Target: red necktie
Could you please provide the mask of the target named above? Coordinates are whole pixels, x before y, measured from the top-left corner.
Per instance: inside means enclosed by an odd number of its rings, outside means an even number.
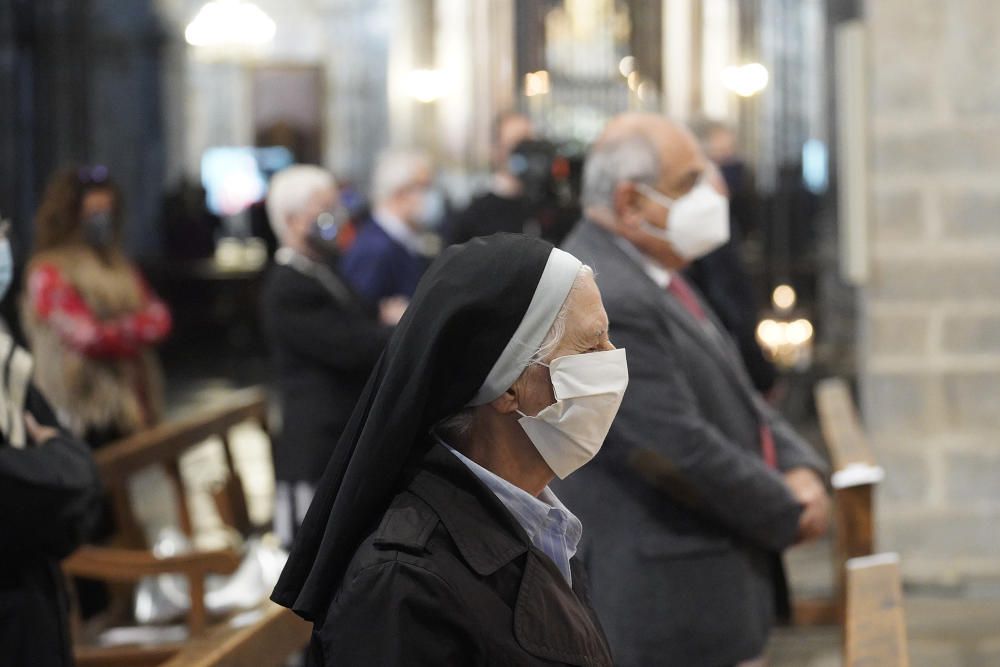
[[[672,273],[667,289],[696,320],[700,322],[706,321],[707,317],[697,297],[691,288],[679,273]],[[777,469],[777,457],[773,434],[768,424],[762,419],[759,429],[760,448],[764,462],[772,469]]]
[[[667,289],[697,321],[702,322],[706,320],[706,315],[694,292],[681,275],[680,273],[672,273],[668,284]]]

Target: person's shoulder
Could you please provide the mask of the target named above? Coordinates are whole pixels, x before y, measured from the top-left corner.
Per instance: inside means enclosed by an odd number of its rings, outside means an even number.
[[[262,289],[262,300],[266,303],[272,304],[276,307],[280,307],[288,298],[300,295],[307,295],[321,289],[315,281],[289,266],[275,263],[269,268],[264,278]]]
[[[429,505],[412,493],[405,490],[395,497],[376,528],[360,545],[351,561],[345,581],[346,585],[389,574],[402,580],[430,579],[445,584],[452,578],[449,573],[450,549],[445,547],[450,541],[445,538],[445,532],[438,516]]]
[[[391,238],[374,219],[369,219],[360,227],[352,244],[343,257],[349,263],[362,258],[369,261],[379,258],[392,250],[394,242]]]

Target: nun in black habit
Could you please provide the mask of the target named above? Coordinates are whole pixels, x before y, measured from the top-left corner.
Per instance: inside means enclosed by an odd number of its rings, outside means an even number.
[[[272,599],[315,624],[307,659],[314,665],[612,665],[602,628],[587,599],[585,575],[574,556],[581,532],[580,523],[546,486],[554,476],[565,477],[590,460],[602,444],[628,384],[624,350],[615,350],[607,336],[607,318],[590,270],[573,257],[536,238],[500,234],[447,249],[429,269],[373,373],[326,470]]]

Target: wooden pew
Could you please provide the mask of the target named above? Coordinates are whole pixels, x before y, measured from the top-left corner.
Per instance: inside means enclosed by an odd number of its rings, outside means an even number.
[[[795,603],[794,618],[796,624],[805,625],[842,623],[845,608],[846,578],[845,565],[849,559],[873,554],[874,545],[874,526],[873,499],[875,486],[884,478],[884,470],[878,466],[861,426],[847,382],[840,378],[829,378],[818,383],[815,392],[816,404],[820,427],[832,461],[833,473],[831,481],[833,489],[834,523],[833,561],[836,572],[834,596],[832,600],[800,600]]]
[[[909,663],[904,609],[903,609],[899,567],[899,557],[895,554],[879,554],[849,560],[846,565],[847,599],[844,640],[844,667],[908,667]]]
[[[70,575],[99,579],[107,582],[132,584],[144,577],[162,574],[178,574],[187,577],[192,602],[186,620],[189,640],[157,645],[103,647],[81,642],[77,623],[75,652],[78,666],[112,665],[129,666],[159,665],[196,646],[219,643],[237,648],[267,646],[262,655],[281,649],[286,656],[307,644],[308,633],[303,633],[296,616],[269,603],[264,604],[259,620],[245,627],[233,627],[226,621],[212,625],[204,602],[205,577],[210,574],[230,574],[239,566],[242,557],[234,548],[203,551],[157,559],[148,549],[129,501],[128,480],[132,475],[151,465],[163,465],[176,499],[180,528],[188,537],[193,537],[193,521],[180,471],[180,457],[191,449],[214,437],[222,441],[227,477],[212,493],[222,521],[246,537],[251,529],[243,486],[230,451],[229,432],[234,426],[250,421],[258,423],[267,433],[266,396],[260,388],[235,391],[228,399],[187,418],[162,424],[103,447],[94,454],[103,484],[112,499],[117,531],[111,546],[83,546],[63,562],[63,570]],[[203,655],[219,655],[209,651]]]

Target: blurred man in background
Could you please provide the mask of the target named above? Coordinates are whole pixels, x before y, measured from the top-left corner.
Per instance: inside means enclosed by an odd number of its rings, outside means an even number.
[[[730,237],[722,246],[691,263],[686,270],[686,275],[699,289],[736,343],[744,363],[756,389],[768,396],[777,383],[777,373],[773,363],[765,357],[755,334],[759,313],[753,282],[743,259],[743,247],[748,231],[754,226],[759,213],[759,203],[755,196],[749,171],[739,154],[736,135],[730,127],[718,121],[704,120],[694,124],[693,128],[706,156],[717,170],[716,185],[729,199]]]
[[[423,153],[410,151],[388,151],[379,156],[373,177],[372,192],[372,216],[359,227],[355,241],[344,257],[343,266],[344,275],[362,297],[374,308],[388,299],[410,299],[436,248],[428,241],[434,237],[429,231],[440,223],[444,215],[444,203],[440,191],[435,187],[433,166],[429,157]]]
[[[823,482],[825,466],[812,450],[755,392],[739,357],[712,311],[682,276],[681,268],[725,242],[729,235],[726,202],[703,178],[707,164],[689,131],[653,114],[626,114],[613,120],[586,160],[583,193],[585,218],[564,243],[567,250],[595,268],[609,317],[611,338],[628,352],[630,384],[613,427],[593,464],[558,486],[586,526],[581,546],[591,579],[594,605],[604,624],[618,665],[732,665],[755,660],[762,655],[775,614],[787,611],[787,595],[780,553],[791,545],[818,537],[826,530],[828,502]]]
[[[487,236],[497,232],[524,233],[526,224],[532,216],[527,200],[524,196],[524,185],[519,177],[511,171],[510,158],[515,148],[524,141],[536,138],[532,121],[525,115],[515,112],[504,112],[494,120],[492,135],[492,161],[494,170],[492,174],[489,189],[473,198],[466,209],[461,212],[451,221],[446,239],[451,243],[461,243],[478,236]]]
[[[275,530],[286,546],[290,543],[308,507],[315,488],[369,374],[403,309],[399,304],[387,302],[380,312],[369,308],[342,277],[338,270],[337,236],[344,219],[332,175],[316,166],[296,165],[274,175],[267,201],[268,215],[281,246],[276,255],[276,264],[268,275],[263,294],[263,320],[271,343],[283,424],[273,446],[276,481]]]

